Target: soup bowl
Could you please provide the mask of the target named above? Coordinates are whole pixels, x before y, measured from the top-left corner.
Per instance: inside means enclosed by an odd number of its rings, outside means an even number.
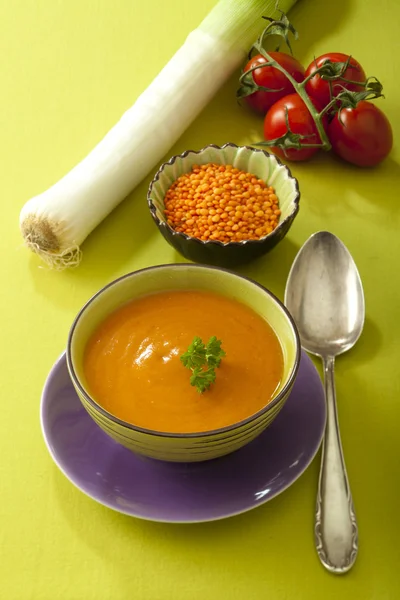
[[[172,264],[147,268],[126,275],[108,284],[91,298],[79,312],[70,329],[67,347],[67,364],[71,379],[83,406],[99,427],[116,441],[136,453],[155,459],[174,462],[189,462],[210,460],[233,452],[254,439],[272,423],[284,405],[296,378],[300,357],[300,342],[294,321],[285,307],[271,292],[254,281],[221,268],[189,264]],[[196,290],[215,293],[240,302],[250,308],[267,321],[279,340],[283,357],[283,372],[280,383],[271,398],[267,396],[261,410],[240,421],[218,429],[191,433],[163,432],[144,428],[124,421],[104,409],[95,397],[90,393],[84,370],[84,354],[86,346],[95,329],[112,313],[130,301],[150,294],[174,291]]]

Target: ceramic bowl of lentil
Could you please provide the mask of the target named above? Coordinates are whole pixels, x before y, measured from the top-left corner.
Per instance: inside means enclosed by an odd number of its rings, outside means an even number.
[[[168,243],[183,256],[191,261],[218,266],[231,267],[249,262],[267,253],[281,241],[289,230],[299,210],[300,193],[298,183],[289,170],[277,157],[260,149],[228,143],[220,147],[211,144],[198,151],[189,150],[174,156],[161,165],[150,184],[147,197],[150,212],[158,228]]]

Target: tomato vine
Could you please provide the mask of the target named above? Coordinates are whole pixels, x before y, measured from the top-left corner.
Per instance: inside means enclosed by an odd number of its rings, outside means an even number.
[[[281,148],[284,152],[291,148],[318,148],[328,151],[332,147],[324,125],[327,115],[333,116],[336,112],[340,112],[344,108],[356,106],[358,102],[383,96],[381,83],[374,77],[369,77],[363,82],[353,81],[345,77],[346,72],[350,65],[351,56],[344,62],[334,62],[327,60],[299,83],[286,69],[265,50],[265,40],[271,36],[278,36],[282,38],[293,55],[289,35],[292,34],[297,39],[297,32],[283,11],[276,7],[280,14],[278,20],[263,16],[269,23],[252,47],[249,53],[249,59],[255,51],[265,59],[265,63],[261,63],[243,72],[240,78],[240,86],[237,93],[237,98],[243,98],[261,90],[267,92],[276,92],[281,90],[256,85],[251,72],[264,67],[272,67],[280,71],[288,80],[307,108],[315,124],[321,143],[307,143],[306,138],[311,136],[300,135],[290,130],[288,114],[286,108],[286,121],[287,129],[286,133],[278,138],[257,142],[256,145]],[[330,102],[320,110],[315,107],[312,99],[305,89],[308,82],[318,74],[323,80],[329,82],[330,96]],[[360,91],[351,91],[345,88],[345,84],[356,84],[364,89]],[[332,90],[333,82],[344,89],[334,97]]]

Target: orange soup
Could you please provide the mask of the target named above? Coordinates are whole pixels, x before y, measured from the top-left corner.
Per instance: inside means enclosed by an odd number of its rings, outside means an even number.
[[[220,428],[245,419],[264,407],[271,399],[281,380],[283,373],[283,355],[279,340],[267,322],[244,304],[217,294],[200,291],[174,291],[159,293],[131,301],[106,318],[95,331],[85,349],[84,370],[89,391],[94,399],[109,412],[120,419],[141,427],[159,431],[175,433],[201,432]],[[190,383],[191,371],[182,364],[180,357],[188,348],[196,335],[206,343],[212,335],[222,341],[222,347],[226,354],[216,372],[216,382],[201,395]]]

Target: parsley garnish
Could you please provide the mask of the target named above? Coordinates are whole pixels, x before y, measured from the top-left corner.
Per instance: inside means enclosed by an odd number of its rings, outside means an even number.
[[[219,367],[222,359],[227,353],[221,348],[222,340],[217,340],[216,336],[212,336],[206,345],[203,342],[197,335],[193,340],[188,349],[180,358],[184,366],[192,371],[192,375],[190,379],[190,384],[196,387],[198,392],[202,393],[208,389],[215,382],[216,376],[215,369]]]

